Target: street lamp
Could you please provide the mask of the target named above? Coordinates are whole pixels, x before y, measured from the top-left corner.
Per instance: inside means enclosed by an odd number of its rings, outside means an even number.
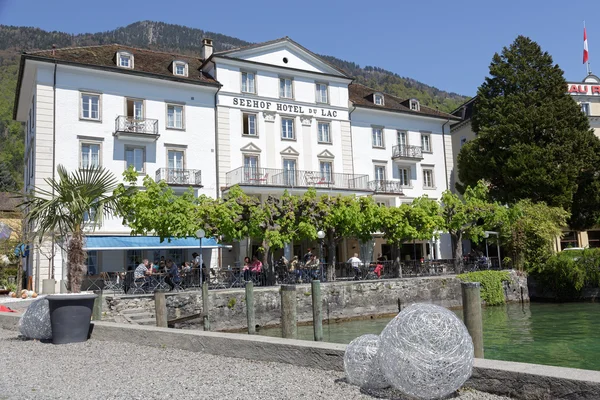
[[[199,253],[200,260],[199,264],[200,274],[200,285],[202,286],[203,281],[202,268],[203,264],[202,245],[202,240],[205,236],[205,231],[201,228],[196,231],[196,236],[199,240],[200,246],[199,245],[200,251],[200,255]]]
[[[487,239],[489,238],[489,234],[486,230],[486,232],[484,232],[484,236],[486,245],[486,259],[489,259],[488,241]]]
[[[323,240],[325,237],[325,232],[321,230],[320,229],[317,233],[317,237],[319,238],[320,249],[321,269],[321,279],[323,279]]]
[[[486,255],[487,257],[488,246],[487,239],[488,239],[490,235],[495,235],[497,238],[497,246],[498,262],[500,270],[502,266],[500,252],[500,246],[499,233],[494,231],[485,231],[484,233],[484,237],[486,240]]]

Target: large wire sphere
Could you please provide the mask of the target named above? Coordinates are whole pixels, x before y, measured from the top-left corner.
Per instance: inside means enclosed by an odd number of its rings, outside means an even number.
[[[393,319],[384,329],[380,337],[379,359],[381,368],[388,382],[397,389],[408,395],[423,399],[440,399],[459,389],[471,375],[473,366],[474,354],[473,342],[464,324],[454,313],[442,307],[429,304],[415,304],[406,308]]]
[[[365,388],[374,389],[381,389],[389,386],[380,368],[378,357],[378,351],[380,343],[379,336],[371,334],[366,334],[355,339],[347,346],[344,358],[344,367],[348,381],[352,384]]]
[[[19,330],[22,336],[29,339],[36,339],[40,340],[52,338],[52,330],[49,312],[48,300],[45,298],[41,298],[32,302],[21,317],[19,321]]]

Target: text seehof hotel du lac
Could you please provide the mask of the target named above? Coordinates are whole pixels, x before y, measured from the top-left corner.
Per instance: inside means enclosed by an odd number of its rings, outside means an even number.
[[[304,106],[259,100],[254,100],[235,97],[233,99],[233,105],[238,106],[263,110],[269,110],[293,113],[298,114],[306,114],[324,117],[336,118],[338,115],[338,111],[319,108],[312,108]]]

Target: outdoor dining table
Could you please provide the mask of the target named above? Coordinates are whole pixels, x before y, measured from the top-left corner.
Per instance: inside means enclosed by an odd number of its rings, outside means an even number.
[[[169,275],[166,273],[154,273],[149,275],[147,292],[153,292],[157,290],[169,290],[170,286],[166,283],[165,278]]]

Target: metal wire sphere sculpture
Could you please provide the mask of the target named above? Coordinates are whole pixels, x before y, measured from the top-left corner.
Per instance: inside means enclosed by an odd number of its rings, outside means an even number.
[[[380,338],[379,357],[380,367],[390,385],[408,395],[423,399],[437,399],[442,398],[459,389],[471,375],[473,366],[474,352],[473,342],[465,326],[454,313],[442,307],[429,304],[415,304],[406,308],[393,319],[382,332]]]
[[[379,336],[371,334],[366,334],[355,339],[347,346],[344,358],[344,367],[348,381],[352,384],[365,388],[374,389],[381,389],[389,386],[380,368],[378,357],[378,352],[380,341]]]

